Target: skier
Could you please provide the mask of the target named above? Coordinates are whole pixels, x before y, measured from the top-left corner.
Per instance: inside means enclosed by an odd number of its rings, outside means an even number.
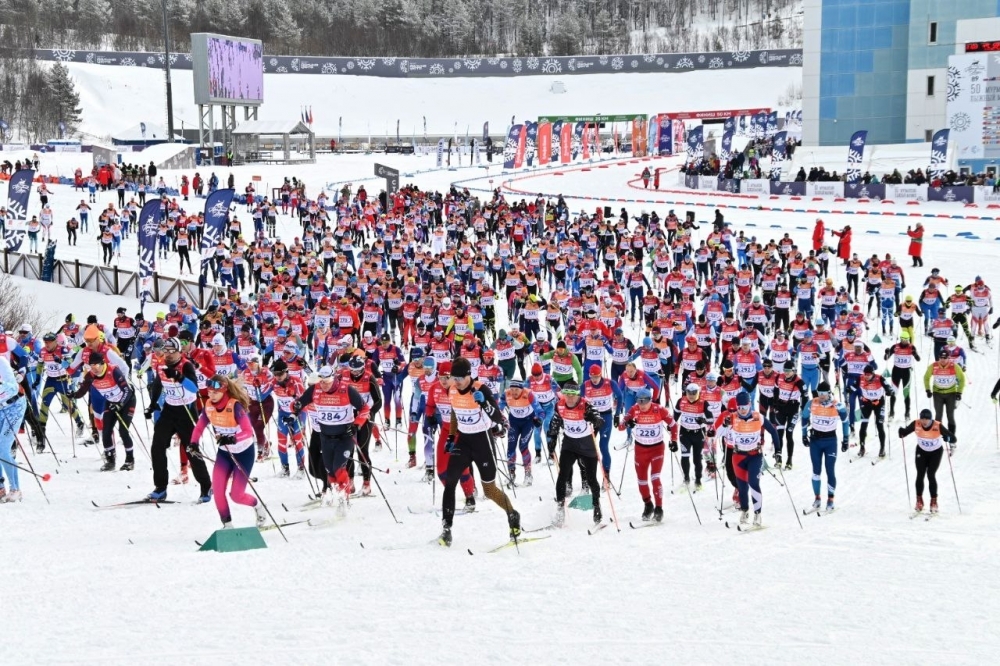
[[[149,387],[151,403],[143,415],[148,421],[156,417],[150,454],[153,462],[154,489],[147,497],[148,501],[154,502],[166,499],[168,482],[167,451],[175,434],[182,442],[190,441],[195,422],[195,403],[198,398],[197,378],[194,364],[182,356],[180,341],[176,338],[168,338],[163,343],[164,362],[158,366]],[[210,502],[212,494],[211,480],[204,461],[200,458],[189,459],[189,465],[200,486],[198,503]]]
[[[7,358],[0,354],[0,466],[9,483],[9,489],[4,493],[0,493],[0,501],[7,503],[21,501],[22,495],[19,485],[18,469],[14,464],[12,451],[18,446],[15,442],[17,432],[24,418],[27,407],[27,400],[20,392],[19,381]],[[4,486],[0,485],[0,491]]]
[[[604,424],[594,407],[581,398],[579,386],[570,380],[562,388],[557,406],[547,434],[549,457],[555,460],[555,451],[559,433],[563,433],[562,449],[558,461],[559,470],[556,486],[557,511],[553,523],[560,527],[565,521],[565,498],[567,486],[571,483],[573,468],[578,462],[582,464],[584,481],[590,488],[593,501],[593,520],[595,525],[602,522],[602,514],[600,503],[600,485],[597,479],[597,446],[593,434],[603,429]]]
[[[673,415],[679,426],[679,441],[681,449],[681,467],[684,475],[683,484],[686,489],[690,483],[691,458],[694,457],[695,479],[695,492],[702,490],[702,453],[705,442],[705,434],[704,425],[711,420],[712,416],[707,402],[700,399],[700,387],[695,383],[690,383],[686,386],[685,393],[678,401],[674,409]]]
[[[609,478],[611,467],[610,438],[613,420],[616,427],[619,419],[623,404],[622,394],[617,383],[612,382],[602,376],[601,366],[591,365],[589,369],[589,379],[581,388],[581,397],[597,411],[604,425],[600,432],[599,440],[601,460],[605,477]]]
[[[332,488],[324,492],[322,503],[327,506],[336,506],[338,517],[346,515],[350,478],[347,471],[347,464],[352,457],[359,425],[363,424],[368,417],[369,407],[355,388],[342,379],[341,375],[330,366],[323,366],[319,371],[319,382],[307,388],[301,397],[292,404],[293,415],[300,416],[307,406],[312,406],[309,415],[313,428],[310,444],[310,455],[318,448],[328,480]]]
[[[733,444],[733,465],[737,481],[741,512],[740,525],[747,525],[749,521],[750,501],[754,512],[753,523],[756,528],[761,528],[762,495],[759,480],[763,463],[763,434],[765,430],[769,433],[773,445],[778,448],[778,434],[771,422],[758,412],[753,410],[751,396],[746,391],[742,391],[736,396],[737,412],[725,425],[728,429],[726,436]]]
[[[860,449],[857,458],[865,457],[865,444],[870,417],[874,413],[876,421],[876,427],[880,444],[879,458],[884,458],[886,454],[884,421],[885,417],[885,399],[887,395],[894,397],[895,393],[891,385],[887,384],[882,376],[875,374],[875,364],[867,364],[858,383],[858,389],[860,397],[861,424],[859,438]]]
[[[842,437],[841,452],[847,452],[849,443],[848,409],[833,399],[829,383],[824,381],[817,388],[817,395],[806,404],[802,411],[802,432],[803,446],[809,448],[813,471],[812,486],[814,494],[813,511],[819,511],[821,506],[820,484],[822,468],[825,460],[827,480],[827,498],[826,511],[832,511],[835,507],[836,476],[835,471],[837,455],[837,419],[841,422]]]
[[[342,355],[340,360],[342,366],[346,361],[347,369],[342,371],[342,379],[355,389],[366,403],[369,414],[378,414],[382,407],[382,395],[378,380],[368,367],[364,357],[356,355]],[[362,496],[370,496],[372,492],[370,487],[371,477],[370,447],[373,431],[373,425],[369,416],[360,421],[356,438],[357,450],[361,468],[363,482],[361,492]],[[354,482],[355,460],[348,461],[347,471],[350,482],[350,493],[354,493]],[[396,421],[401,424],[401,419]]]
[[[102,353],[90,351],[88,358],[89,369],[79,387],[72,397],[78,399],[87,395],[91,387],[102,395],[104,403],[103,415],[99,416],[95,415],[95,421],[102,435],[105,462],[100,471],[114,471],[116,460],[113,433],[117,425],[126,456],[120,471],[130,471],[134,468],[133,443],[129,430],[136,406],[136,397],[126,377],[118,367],[110,366]]]
[[[474,462],[478,468],[484,495],[506,511],[511,539],[515,540],[520,534],[520,515],[513,507],[508,497],[496,483],[495,452],[491,436],[503,437],[506,430],[506,423],[489,388],[471,378],[471,365],[467,358],[459,357],[452,364],[451,387],[449,393],[452,411],[451,416],[451,427],[445,449],[450,455],[442,501],[443,530],[438,542],[449,547],[452,541],[451,531],[455,507],[455,489],[464,471]]]
[[[930,511],[933,515],[938,512],[936,471],[941,461],[944,449],[944,443],[948,443],[948,456],[952,456],[957,446],[955,435],[938,421],[932,418],[931,409],[922,409],[919,415],[919,419],[899,428],[898,433],[901,440],[912,433],[916,433],[917,439],[915,450],[916,475],[915,480],[916,499],[915,512],[922,512],[924,507],[923,495],[925,475],[927,478],[930,495]]]
[[[511,380],[508,388],[501,396],[499,403],[500,409],[507,411],[509,424],[507,456],[510,481],[512,485],[516,478],[516,451],[520,449],[524,470],[524,486],[532,486],[531,454],[529,444],[534,430],[542,426],[544,414],[530,389],[526,389],[522,380]]]
[[[772,414],[772,420],[778,431],[785,431],[775,441],[775,464],[780,465],[782,461],[782,438],[786,443],[785,453],[786,453],[784,470],[789,472],[792,468],[792,460],[794,448],[794,431],[800,411],[807,398],[806,387],[802,379],[797,376],[794,360],[789,360],[784,363],[783,372],[777,379],[775,383],[775,397]]]
[[[255,508],[257,528],[263,526],[267,518],[266,511],[259,499],[245,491],[255,460],[255,433],[249,417],[250,398],[237,382],[222,374],[216,374],[208,380],[207,385],[209,397],[192,432],[187,446],[190,460],[203,460],[199,442],[204,431],[210,424],[218,450],[212,474],[212,482],[215,490],[214,501],[224,529],[232,528],[232,518],[225,491],[229,486],[229,496],[235,503]]]
[[[905,412],[904,419],[910,421],[910,385],[915,361],[919,362],[921,359],[915,347],[910,343],[911,335],[910,330],[902,329],[899,336],[899,341],[886,349],[884,357],[886,361],[893,357],[893,365],[891,373],[891,380],[894,390],[890,397],[890,407],[889,420],[893,419],[895,415],[895,407],[897,394],[901,385]]]
[[[948,430],[952,433],[956,433],[956,428],[954,411],[956,404],[960,402],[965,385],[965,374],[961,367],[953,361],[948,350],[942,348],[938,356],[938,360],[928,366],[924,376],[924,385],[928,398],[933,400],[935,420],[940,420],[943,411],[947,410],[948,424]]]
[[[624,420],[617,426],[621,432],[631,427],[635,443],[635,467],[640,494],[645,504],[641,520],[661,522],[663,517],[662,500],[662,485],[660,479],[664,456],[664,440],[662,424],[666,425],[670,432],[670,450],[674,452],[678,450],[677,435],[677,425],[668,408],[652,404],[653,395],[651,389],[643,387],[636,392],[636,403],[627,413]]]
[[[293,408],[294,402],[300,398],[305,391],[305,387],[299,379],[289,374],[287,365],[283,359],[277,359],[268,374],[273,375],[272,396],[277,405],[277,419],[276,417],[279,462],[283,468],[278,476],[287,477],[291,474],[288,452],[290,438],[294,447],[297,466],[296,479],[304,478],[305,456],[303,433],[304,418],[295,414]],[[322,460],[317,460],[313,466],[318,473],[322,468]],[[258,452],[258,461],[266,459],[263,452]],[[265,442],[262,448],[269,453],[269,445]],[[318,474],[319,479],[327,481],[325,474]],[[328,484],[324,483],[324,489],[328,488]],[[251,404],[251,417],[253,412]]]

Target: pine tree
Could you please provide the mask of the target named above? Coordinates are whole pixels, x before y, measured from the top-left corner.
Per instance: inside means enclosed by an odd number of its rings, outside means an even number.
[[[47,105],[51,112],[46,114],[53,124],[53,135],[57,134],[59,121],[65,124],[65,136],[71,136],[75,134],[82,120],[82,111],[80,107],[80,96],[66,66],[61,63],[56,63],[49,71],[46,76],[46,86],[49,98]]]

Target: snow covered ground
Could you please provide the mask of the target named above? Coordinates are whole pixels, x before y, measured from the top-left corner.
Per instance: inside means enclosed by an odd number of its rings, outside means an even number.
[[[1000,531],[992,508],[1000,462],[994,407],[988,399],[1000,365],[996,349],[970,355],[969,384],[959,411],[959,447],[953,462],[964,513],[959,513],[947,465],[940,470],[942,515],[933,521],[910,520],[902,448],[890,425],[892,460],[876,466],[838,460],[837,514],[796,518],[788,493],[800,513],[812,497],[807,453],[798,445],[794,470],[785,474],[787,491],[770,477],[763,478],[765,531],[752,537],[723,526],[713,485],[694,497],[701,525],[686,494],[667,495],[663,527],[631,531],[641,509],[630,455],[614,452],[612,478],[623,490],[604,511],[620,524],[588,537],[589,513],[570,511],[566,528],[520,551],[484,552],[506,540],[504,514],[481,500],[478,514],[455,518],[455,545],[450,551],[428,544],[440,530],[437,516],[408,512],[440,501],[440,489],[420,483],[421,469],[406,470],[403,438],[374,455],[374,463],[390,471],[377,477],[400,523],[394,521],[381,497],[357,500],[347,519],[330,528],[288,527],[288,545],[274,531],[266,532],[267,550],[223,555],[198,553],[196,545],[219,526],[213,506],[189,506],[196,493],[189,485],[169,489],[176,505],[100,511],[90,506],[138,498],[152,487],[149,461],[139,444],[135,472],[100,474],[97,450],[77,445],[74,459],[67,415],[57,414],[49,432],[59,456],[30,454],[36,470],[53,473],[46,505],[32,479],[22,474],[25,502],[0,508],[10,580],[5,592],[4,656],[11,663],[162,663],[205,664],[432,663],[443,659],[477,663],[707,663],[796,664],[819,658],[832,664],[981,663],[991,661],[999,645],[991,621],[1000,611],[1000,580],[992,573]],[[511,184],[524,191],[649,200],[608,205],[667,212],[663,201],[698,200],[700,220],[732,198],[681,193],[639,194],[627,184],[641,168],[627,161],[621,166],[540,176]],[[996,243],[932,238],[926,244],[926,269],[907,269],[908,292],[915,295],[930,268],[937,265],[953,283],[966,283],[977,273],[1000,288]],[[824,214],[829,229],[852,224],[857,252],[905,254],[905,240],[897,235],[911,219]],[[322,517],[323,510],[298,512],[309,491],[308,483],[274,478],[276,461],[256,466],[257,488],[280,521]],[[25,282],[59,322],[67,310],[109,318],[122,300]],[[751,222],[773,236],[788,231],[805,246],[816,214],[727,210],[736,228]],[[553,514],[553,484],[546,469],[536,469],[534,486],[518,489],[514,502],[527,528],[543,526]],[[372,172],[364,157],[286,171],[314,182],[354,179]],[[927,218],[928,234],[972,230],[991,240],[993,223]],[[437,187],[482,173],[469,169],[417,176],[421,187]],[[56,210],[75,201],[69,188],[56,188]],[[236,507],[236,523],[251,524],[251,510]],[[140,417],[137,433],[148,446],[149,433]],[[273,167],[265,175],[274,184],[285,171]],[[88,256],[95,246],[89,238],[76,251]],[[681,479],[664,470],[667,491]],[[400,162],[425,167],[422,158],[396,158]],[[928,402],[915,390],[917,410]],[[469,186],[489,187],[487,177]],[[912,441],[905,456],[913,465]]]

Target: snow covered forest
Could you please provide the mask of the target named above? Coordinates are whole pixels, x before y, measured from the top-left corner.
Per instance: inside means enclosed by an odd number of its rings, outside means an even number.
[[[171,37],[177,50],[189,49],[188,34],[194,32],[215,32],[262,39],[269,54],[343,56],[400,56],[423,57],[508,54],[529,55],[582,55],[801,47],[801,0],[167,0]],[[162,50],[162,9],[161,0],[0,0],[0,22],[6,47],[12,46],[7,35],[16,30],[35,47],[83,49]]]

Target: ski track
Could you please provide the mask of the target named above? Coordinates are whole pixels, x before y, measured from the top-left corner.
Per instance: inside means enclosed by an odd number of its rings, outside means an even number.
[[[552,539],[487,554],[506,539],[506,517],[481,497],[475,515],[455,521],[453,549],[428,544],[441,528],[436,515],[411,515],[405,507],[427,505],[431,489],[421,481],[422,469],[405,470],[405,440],[394,433],[373,462],[392,471],[376,476],[402,524],[395,524],[381,498],[354,502],[347,519],[321,531],[299,526],[264,533],[269,549],[221,555],[196,552],[196,545],[220,525],[213,506],[192,506],[194,486],[170,486],[169,497],[182,504],[101,511],[89,506],[139,498],[150,490],[150,461],[137,441],[135,472],[100,474],[97,448],[78,446],[72,459],[68,417],[54,409],[49,434],[63,463],[57,472],[50,453],[30,456],[38,472],[53,472],[46,506],[33,479],[22,473],[23,504],[0,507],[9,582],[5,590],[4,657],[10,663],[56,664],[159,663],[169,664],[328,663],[401,664],[435,662],[458,634],[471,636],[457,653],[477,664],[683,661],[727,664],[736,650],[746,663],[801,663],[821,657],[834,663],[897,664],[902,661],[987,664],[1000,644],[991,621],[1000,614],[1000,579],[992,575],[1000,533],[991,502],[1000,465],[990,392],[997,375],[997,351],[985,355],[969,354],[969,385],[957,410],[959,447],[953,461],[964,513],[959,516],[946,458],[938,472],[942,517],[930,523],[906,520],[912,508],[913,442],[907,441],[911,501],[907,500],[897,422],[887,425],[893,457],[875,467],[838,456],[837,513],[827,516],[801,516],[812,500],[808,451],[796,442],[794,471],[784,473],[804,529],[800,529],[785,490],[766,474],[763,479],[765,533],[741,537],[718,520],[718,500],[712,483],[694,497],[704,524],[699,527],[687,496],[670,494],[666,475],[663,528],[638,533],[626,524],[642,511],[630,455],[621,497],[612,497],[621,528],[591,539],[589,512],[568,510],[565,528],[551,531]],[[939,266],[954,286],[978,273],[1000,290],[1000,265],[982,259],[996,254],[993,244],[931,238],[933,232],[980,231],[987,223],[928,219],[924,269],[910,269],[904,239],[895,235],[912,219],[823,215],[830,229],[853,224],[855,250],[863,257],[874,252],[899,254],[913,295],[932,266]],[[307,482],[273,478],[277,462],[255,465],[256,484],[278,521],[295,520],[310,491]],[[601,191],[616,197],[637,168],[611,167],[599,175],[546,176],[526,187],[572,194]],[[88,307],[107,321],[122,300],[18,280],[48,306],[86,316]],[[544,471],[513,500],[527,529],[547,524],[554,513],[552,482]],[[727,220],[785,224],[802,246],[808,246],[814,215],[726,210]],[[477,170],[416,178],[423,187],[439,187]],[[80,197],[58,186],[53,199],[56,218]],[[67,252],[93,256],[97,246],[92,234]],[[635,214],[644,209],[666,213],[666,206],[613,202]],[[252,510],[234,506],[236,524],[252,524]],[[618,481],[625,455],[616,452],[611,477]],[[746,229],[765,240],[785,229]],[[141,440],[150,443],[140,412],[136,422]],[[274,185],[283,170],[261,167]],[[916,389],[915,415],[928,401]],[[877,451],[877,434],[871,426],[868,449]],[[331,181],[357,172],[339,173],[332,160]],[[171,450],[171,476],[177,472],[177,451]],[[323,520],[329,509],[302,514]],[[881,343],[872,345],[881,369]],[[614,431],[612,448],[626,436]],[[613,515],[604,496],[605,521]],[[295,227],[283,217],[284,234]]]

